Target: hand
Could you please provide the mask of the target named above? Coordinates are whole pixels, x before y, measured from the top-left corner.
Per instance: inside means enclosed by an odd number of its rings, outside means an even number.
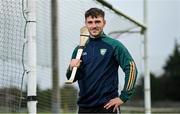
[[[112,107],[114,107],[113,112],[114,112],[119,109],[118,108],[121,104],[125,103],[118,97],[115,98],[110,100],[104,107],[104,108],[108,109]]]
[[[70,69],[71,71],[73,67],[75,67],[79,68],[80,64],[81,64],[82,60],[78,59],[72,59],[70,63]]]

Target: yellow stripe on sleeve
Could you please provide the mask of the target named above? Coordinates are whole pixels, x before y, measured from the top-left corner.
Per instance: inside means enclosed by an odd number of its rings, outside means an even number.
[[[129,87],[131,82],[132,75],[133,71],[132,73],[133,67],[132,62],[130,62],[130,72],[128,82],[127,87],[127,91]]]
[[[136,73],[135,68],[135,64],[136,63],[132,62],[133,68],[132,72],[133,71],[132,75],[133,74],[132,76],[131,83],[128,89],[130,89],[128,90],[132,89],[135,81],[135,77]]]

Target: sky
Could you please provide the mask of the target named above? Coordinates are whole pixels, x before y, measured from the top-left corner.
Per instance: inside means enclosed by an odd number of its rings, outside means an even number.
[[[163,73],[163,67],[170,54],[172,54],[173,48],[174,50],[175,39],[177,39],[179,43],[180,41],[180,0],[147,0],[147,5],[148,13],[147,11],[148,17],[147,15],[148,21],[148,26],[146,25],[148,28],[148,46],[149,64],[149,70],[157,75],[159,75]],[[125,13],[131,17],[139,22],[143,23],[143,0],[108,0],[106,1],[111,2],[112,5],[117,8],[124,13]]]

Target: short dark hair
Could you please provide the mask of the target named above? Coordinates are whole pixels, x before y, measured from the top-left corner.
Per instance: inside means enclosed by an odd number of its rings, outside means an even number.
[[[85,19],[87,19],[87,17],[91,16],[93,18],[97,18],[99,16],[104,18],[105,14],[104,11],[98,8],[91,8],[85,12]]]

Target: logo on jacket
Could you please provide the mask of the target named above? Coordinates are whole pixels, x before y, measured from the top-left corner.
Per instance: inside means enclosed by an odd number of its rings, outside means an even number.
[[[107,50],[108,49],[100,49],[100,53],[102,56],[105,55],[105,54]]]
[[[82,54],[83,56],[87,55],[87,52],[83,52]]]

